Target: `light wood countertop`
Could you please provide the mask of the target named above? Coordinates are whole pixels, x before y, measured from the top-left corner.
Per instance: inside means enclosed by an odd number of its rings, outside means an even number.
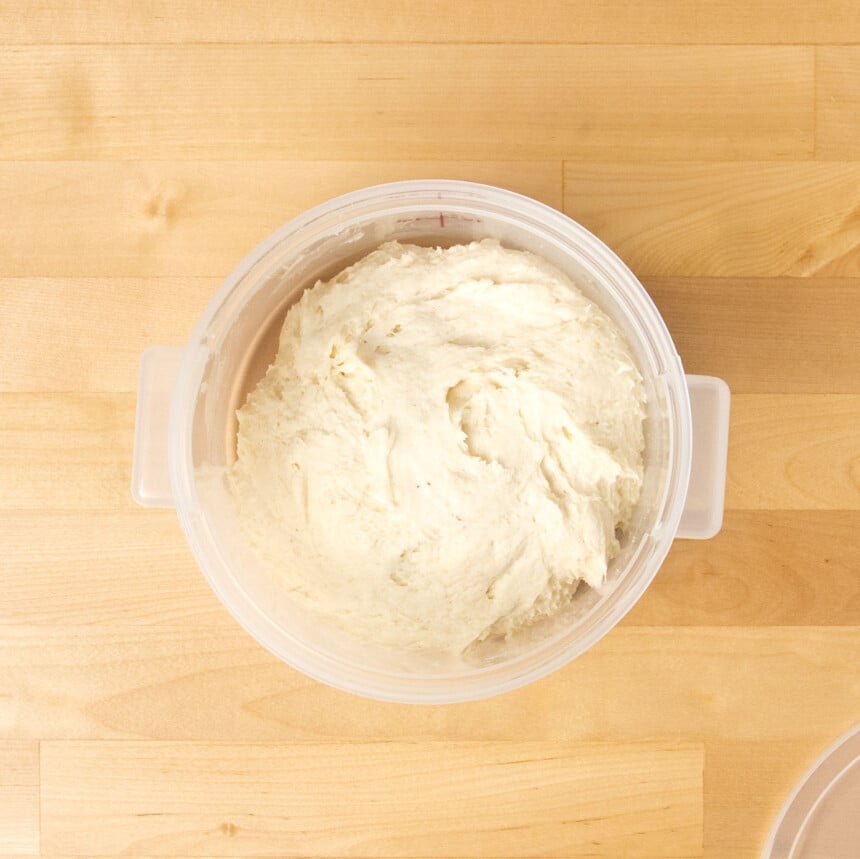
[[[790,788],[819,753],[860,718],[860,17],[851,0],[812,2],[582,2],[446,0],[409,9],[395,0],[272,3],[0,0],[0,856],[577,857],[756,858]],[[606,240],[640,276],[668,322],[688,372],[721,375],[733,392],[725,525],[711,542],[678,541],[652,586],[621,625],[574,663],[530,687],[487,701],[450,707],[404,707],[351,698],[284,667],[244,633],[219,604],[196,567],[173,512],[135,508],[129,491],[138,358],[147,345],[183,342],[219,282],[250,248],[290,217],[339,193],[378,182],[417,177],[463,178],[513,188],[563,210]]]

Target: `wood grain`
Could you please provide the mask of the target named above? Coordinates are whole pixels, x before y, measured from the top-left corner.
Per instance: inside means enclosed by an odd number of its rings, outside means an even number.
[[[760,857],[762,852],[754,850],[753,844],[764,845],[785,799],[818,756],[842,733],[852,726],[852,714],[844,713],[841,730],[837,725],[833,736],[822,737],[813,735],[789,743],[764,741],[752,742],[716,742],[707,744],[705,751],[705,839],[710,854],[728,857]]]
[[[197,319],[220,284],[218,278],[15,278],[0,280],[0,339],[7,345],[0,366],[0,391],[23,393],[56,392],[82,393],[136,392],[141,353],[152,344],[180,345],[186,342]],[[47,346],[36,354],[29,346],[36,341]]]
[[[860,393],[860,379],[856,359],[857,321],[860,317],[860,287],[851,279],[793,279],[649,278],[645,284],[667,323],[688,372],[717,375],[726,380],[734,393]],[[120,392],[136,390],[139,355],[153,343],[183,344],[220,282],[219,278],[163,277],[149,278],[0,278],[0,338],[9,346],[0,367],[0,391],[17,392],[77,391],[84,392]],[[52,346],[36,355],[27,345],[37,340]],[[99,337],[99,350],[92,349],[93,336]],[[220,253],[213,241],[212,254]]]
[[[0,163],[0,197],[13,204],[0,217],[0,241],[5,250],[0,263],[2,275],[75,277],[96,276],[226,276],[261,240],[294,216],[337,195],[382,182],[419,178],[467,179],[511,188],[555,207],[561,206],[561,162],[304,162],[292,161],[236,162],[120,162]]]
[[[115,510],[131,507],[130,483],[135,403],[135,395],[63,394],[1,394],[0,399],[0,509],[65,510]]]
[[[564,211],[601,237],[641,276],[806,277],[814,276],[860,276],[860,221],[857,216],[860,199],[860,163],[755,163],[585,164],[566,162]]]
[[[7,697],[0,699],[0,716],[10,739],[122,739],[295,742],[470,740],[475,741],[635,742],[657,738],[695,736],[700,740],[777,741],[835,736],[860,706],[860,640],[854,627],[621,627],[572,663],[538,683],[494,699],[455,706],[401,707],[352,697],[311,680],[284,666],[227,618],[219,627],[106,625],[80,626],[10,625],[4,628],[0,648],[0,680]]]
[[[456,852],[471,856],[599,856],[666,857],[692,855],[700,845],[702,805],[702,750],[694,745],[670,746],[660,744],[595,746],[548,743],[316,744],[241,745],[186,743],[101,743],[47,742],[42,747],[44,779],[42,822],[44,848],[93,855],[134,851],[173,855],[400,856],[420,843],[423,855],[444,857]]]
[[[92,512],[88,514],[35,511],[4,511],[0,517],[0,577],[4,586],[1,623],[70,624],[186,624],[202,627],[229,623],[226,613],[203,577],[193,558],[174,511]]]
[[[721,533],[711,541],[677,540],[653,583],[623,622],[630,625],[717,625],[762,626],[799,624],[860,626],[860,578],[857,560],[860,556],[860,511],[727,511]]]
[[[39,796],[39,752],[38,743],[0,738],[0,853],[5,854],[19,853],[23,855],[38,855],[40,842]]]
[[[860,49],[843,46],[827,46],[816,51],[816,158],[827,158],[851,159],[860,156],[860,72]]]
[[[718,4],[696,5],[680,0],[653,0],[647,7],[622,0],[537,0],[527,6],[513,0],[441,0],[430,7],[405,7],[396,0],[375,0],[371,16],[362,0],[340,0],[336,4],[299,0],[277,5],[258,0],[247,0],[240,4],[219,0],[211,3],[154,1],[143,6],[130,0],[78,0],[71,7],[66,3],[21,0],[0,4],[9,13],[0,15],[0,43],[291,42],[597,43],[640,44],[770,44],[860,42],[855,5],[849,0],[805,1],[789,5],[773,0],[751,4],[734,0],[724,0]]]
[[[860,320],[860,282],[853,280],[782,278],[742,279],[720,278],[647,278],[645,284],[667,324],[687,372],[715,375],[727,381],[733,393],[860,393],[857,328]]]
[[[135,404],[135,394],[76,394],[58,393],[39,394],[0,393],[0,510],[109,511],[132,509],[130,483]],[[860,499],[856,429],[860,415],[860,395],[764,395],[738,395],[732,401],[726,505],[728,509],[819,510],[860,510]]]
[[[378,45],[226,45],[14,46],[0,54],[0,159],[314,158],[319,159],[534,159],[569,157],[617,160],[689,158],[806,158],[813,154],[814,48],[759,46]]]
[[[748,396],[733,397],[725,506],[729,508],[773,509],[860,509],[860,453],[857,430],[860,425],[860,398],[856,395],[798,395],[790,398],[774,395]]]
[[[2,623],[39,625],[74,624],[188,625],[227,628],[232,622],[200,574],[173,512],[130,510],[123,512],[91,512],[84,516],[76,512],[5,511],[0,518],[0,578],[4,582]],[[712,541],[676,541],[658,576],[623,623],[634,626],[777,626],[781,625],[860,626],[860,578],[856,569],[860,550],[860,511],[770,511],[728,511],[721,534]]]
[[[0,721],[0,857],[35,855],[47,856],[271,855],[448,857],[591,856],[758,857],[783,798],[806,768],[860,714],[860,357],[856,332],[860,318],[860,23],[854,0],[634,4],[623,0],[450,0],[408,8],[391,0],[211,1],[0,0]],[[400,707],[349,697],[288,669],[247,636],[220,605],[197,568],[173,512],[134,509],[129,489],[138,357],[152,343],[182,343],[220,281],[253,246],[288,218],[340,193],[378,182],[424,176],[469,179],[512,188],[572,214],[619,252],[649,289],[669,325],[688,372],[721,374],[733,389],[727,513],[714,541],[677,541],[648,591],[620,626],[574,662],[538,683],[494,699],[453,707]]]

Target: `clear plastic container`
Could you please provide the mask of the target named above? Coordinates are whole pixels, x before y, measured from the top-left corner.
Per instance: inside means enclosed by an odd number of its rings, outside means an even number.
[[[246,257],[213,296],[185,347],[152,347],[144,353],[141,364],[133,480],[133,497],[144,506],[175,506],[190,547],[214,591],[240,624],[274,654],[304,673],[349,692],[392,701],[440,703],[482,698],[522,686],[560,667],[594,644],[624,616],[651,582],[676,536],[707,539],[719,530],[722,518],[730,393],[724,382],[708,376],[685,377],[670,335],[647,292],[616,255],[588,231],[564,215],[534,200],[497,188],[464,182],[427,180],[375,186],[326,202],[285,225]],[[225,475],[235,457],[236,411],[274,357],[279,328],[288,309],[305,287],[332,276],[388,239],[446,246],[488,237],[542,256],[563,270],[622,328],[638,361],[647,388],[645,475],[641,499],[618,556],[610,566],[608,587],[601,597],[582,587],[569,609],[508,639],[487,641],[463,656],[398,653],[355,640],[335,624],[311,614],[271,581],[242,539]]]
[[[802,778],[788,798],[779,815],[762,854],[762,859],[857,859],[860,855],[860,725],[856,725],[827,749]]]

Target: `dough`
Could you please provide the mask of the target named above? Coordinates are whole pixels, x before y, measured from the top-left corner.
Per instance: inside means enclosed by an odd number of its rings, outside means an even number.
[[[285,316],[276,361],[239,411],[238,457],[230,475],[243,530],[270,572],[290,593],[360,637],[396,647],[459,651],[489,635],[505,635],[558,609],[582,582],[598,590],[605,581],[608,561],[620,550],[615,530],[628,522],[639,495],[642,479],[644,392],[640,374],[619,329],[559,271],[538,257],[487,240],[445,249],[387,243],[328,282],[315,284]]]

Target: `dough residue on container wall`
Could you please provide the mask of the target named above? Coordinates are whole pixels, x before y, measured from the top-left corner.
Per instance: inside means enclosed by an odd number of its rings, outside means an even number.
[[[620,550],[615,530],[629,521],[642,485],[644,392],[641,376],[618,327],[559,271],[538,257],[486,240],[443,250],[389,242],[331,280],[308,289],[286,315],[275,362],[239,412],[238,457],[230,475],[243,529],[258,555],[285,589],[357,636],[392,646],[460,651],[488,635],[507,634],[567,604],[581,581],[598,590],[605,581],[608,561]]]

